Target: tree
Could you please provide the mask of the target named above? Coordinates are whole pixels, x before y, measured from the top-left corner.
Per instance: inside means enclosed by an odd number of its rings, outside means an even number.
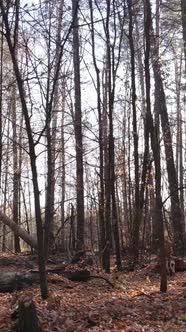
[[[139,188],[139,168],[138,145],[138,134],[137,123],[136,100],[136,88],[135,75],[136,77],[135,70],[135,52],[133,38],[133,27],[134,25],[133,20],[134,4],[132,0],[128,0],[127,2],[128,6],[129,18],[129,41],[131,56],[131,80],[132,100],[133,122],[133,130],[134,152],[134,156],[135,178],[135,204],[134,211],[133,234],[133,246],[134,264],[138,261],[139,249],[139,227],[140,223],[139,216],[140,203]]]
[[[79,40],[78,13],[79,0],[72,0],[72,11],[73,23],[73,55],[74,77],[74,107],[75,111],[74,116],[75,142],[76,140],[76,184],[77,216],[77,244],[76,249],[79,250],[83,248],[84,244],[84,192],[83,169],[83,148],[82,127],[82,123],[81,100],[81,92],[80,69],[80,60],[79,47],[80,49]]]
[[[181,0],[181,4],[182,20],[182,26],[183,34],[184,50],[185,66],[185,73],[186,71],[186,2],[183,0]]]
[[[3,19],[5,31],[6,31],[6,39],[11,57],[18,88],[21,103],[28,137],[29,149],[29,153],[32,172],[32,178],[34,190],[35,207],[36,225],[37,229],[38,245],[38,253],[40,276],[40,281],[41,293],[43,298],[47,298],[48,294],[47,280],[46,276],[45,265],[44,244],[43,237],[43,231],[41,214],[40,201],[40,195],[38,181],[36,162],[36,157],[35,146],[33,138],[29,115],[27,104],[26,102],[23,81],[16,57],[15,48],[12,42],[11,37],[11,32],[9,23],[8,18],[8,14],[4,6],[3,1],[0,1],[0,7]]]
[[[104,252],[105,246],[105,218],[104,213],[105,203],[104,196],[105,198],[104,185],[104,156],[103,135],[103,115],[101,107],[101,89],[100,74],[100,70],[98,66],[96,58],[95,39],[94,24],[94,20],[93,9],[92,0],[89,0],[89,4],[91,21],[91,30],[92,48],[92,52],[93,62],[96,74],[96,81],[97,103],[97,107],[99,123],[99,161],[100,165],[99,166],[99,171],[100,187],[98,195],[99,203],[99,214],[100,240],[100,250],[102,258],[102,264],[103,268],[106,268],[106,264]]]
[[[152,61],[155,83],[156,88],[155,92],[156,92],[155,98],[156,102],[156,114],[159,113],[161,120],[161,124],[163,135],[166,159],[166,163],[168,176],[171,204],[171,216],[174,233],[173,231],[174,240],[173,243],[175,255],[183,255],[184,250],[183,229],[183,217],[181,209],[178,189],[178,185],[176,173],[172,143],[172,138],[169,121],[163,82],[161,74],[161,67],[158,54],[159,54],[156,41],[154,36],[152,39],[153,57]]]
[[[146,93],[146,101],[147,107],[146,116],[146,120],[148,124],[148,129],[151,139],[151,146],[153,153],[155,168],[155,182],[156,204],[156,220],[158,227],[158,236],[160,257],[161,267],[161,279],[160,290],[166,293],[167,287],[166,262],[164,240],[164,228],[162,208],[161,185],[161,174],[160,151],[160,146],[158,138],[158,129],[155,123],[154,127],[151,111],[150,83],[150,76],[149,63],[151,42],[150,41],[150,33],[152,21],[151,14],[151,5],[149,0],[146,0],[144,4],[144,18],[145,40],[145,71]]]

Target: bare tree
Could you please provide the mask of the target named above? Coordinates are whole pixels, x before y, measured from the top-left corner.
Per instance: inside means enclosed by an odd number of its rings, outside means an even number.
[[[138,145],[138,135],[137,122],[136,99],[136,86],[135,75],[136,77],[135,70],[135,52],[133,38],[133,33],[134,21],[133,17],[134,7],[134,3],[132,0],[128,0],[127,2],[128,6],[129,18],[129,41],[131,57],[131,80],[132,100],[133,122],[133,130],[134,152],[134,156],[135,178],[135,204],[134,211],[133,234],[133,248],[134,262],[135,264],[138,260],[139,250],[139,227],[140,223],[139,216],[139,206],[140,202],[139,191],[139,168]]]
[[[185,73],[186,71],[186,2],[183,0],[181,0],[181,4],[182,18],[182,24],[183,34],[184,50],[185,66]]]
[[[79,50],[80,46],[79,39],[78,14],[79,1],[77,0],[72,0],[72,14],[74,22],[73,31],[73,55],[74,77],[74,89],[75,93],[74,98],[75,103],[74,126],[75,130],[76,152],[76,178],[77,212],[77,250],[83,249],[84,243],[84,193],[83,168],[83,147],[82,126],[82,122],[81,99],[81,92],[80,69],[80,55]]]
[[[158,237],[160,257],[161,267],[161,280],[160,289],[162,292],[166,292],[167,288],[166,259],[165,255],[164,236],[164,228],[162,208],[161,185],[161,173],[160,150],[160,145],[158,137],[158,129],[156,123],[154,127],[151,111],[151,106],[150,83],[150,72],[149,67],[150,61],[149,63],[151,43],[150,34],[152,21],[151,14],[151,5],[149,0],[146,0],[144,4],[144,11],[145,45],[145,71],[146,93],[146,101],[147,107],[146,116],[146,120],[148,124],[148,129],[151,139],[151,146],[153,153],[155,169],[155,182],[156,204],[156,220],[158,227]]]
[[[5,32],[6,30],[6,39],[11,57],[18,88],[21,103],[28,137],[29,149],[29,153],[32,172],[32,176],[34,191],[35,208],[36,222],[38,242],[38,256],[39,260],[40,280],[41,293],[43,298],[46,298],[48,295],[48,291],[46,274],[45,267],[44,243],[43,238],[43,230],[41,213],[40,202],[40,193],[39,189],[36,162],[36,155],[35,148],[30,121],[29,113],[25,97],[25,93],[24,88],[23,81],[16,57],[15,50],[11,37],[11,32],[8,17],[8,13],[4,6],[3,1],[0,1],[0,7],[4,24]]]

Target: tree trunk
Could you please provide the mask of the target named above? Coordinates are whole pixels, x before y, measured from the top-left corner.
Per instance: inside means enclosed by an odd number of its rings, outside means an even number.
[[[3,199],[3,211],[2,211],[5,215],[7,206],[8,186],[8,181],[9,165],[8,160],[9,162],[10,145],[10,141],[9,137],[10,133],[10,113],[11,115],[10,107],[8,107],[7,118],[8,118],[7,133],[7,139],[6,143],[7,147],[6,150],[5,167],[5,172],[3,180],[4,188],[3,187],[4,192]],[[5,252],[6,250],[6,226],[7,225],[3,224],[2,245],[2,252]]]
[[[18,156],[17,135],[17,126],[16,105],[16,88],[15,83],[12,89],[12,96],[11,100],[12,106],[11,104],[12,114],[12,122],[13,142],[13,219],[14,221],[18,226],[19,222],[19,196],[20,176],[20,172],[18,164]],[[14,244],[15,252],[17,253],[21,251],[19,237],[14,232]]]
[[[156,94],[156,106],[160,113],[162,130],[163,132],[164,146],[165,148],[166,162],[168,177],[170,194],[171,206],[171,215],[173,230],[173,235],[174,239],[173,241],[174,255],[183,255],[184,251],[183,226],[183,217],[181,209],[180,204],[178,189],[178,185],[176,172],[173,153],[172,140],[171,132],[166,103],[166,99],[163,85],[163,81],[161,75],[159,59],[157,55],[157,49],[155,44],[155,40],[153,37],[152,39],[154,42],[153,48],[154,52],[152,61],[153,63],[153,67],[155,83],[157,85]]]
[[[35,305],[30,297],[29,299],[28,296],[22,296],[22,297],[18,302],[18,324],[17,322],[19,332],[26,332],[24,331],[31,332],[41,332],[41,330],[38,323],[38,319]]]
[[[29,245],[35,249],[39,248],[38,247],[37,242],[37,240],[35,239],[30,235],[22,228],[13,221],[1,211],[0,212],[0,220],[3,224],[8,226],[14,233],[16,235],[21,238]]]
[[[158,239],[160,256],[161,268],[161,280],[160,289],[162,292],[166,292],[167,288],[166,260],[165,254],[164,237],[164,233],[163,216],[162,209],[161,186],[161,174],[160,151],[160,145],[158,137],[158,129],[156,125],[157,124],[153,125],[153,118],[151,112],[150,87],[150,72],[149,67],[150,69],[149,63],[151,42],[150,41],[150,33],[152,21],[151,16],[151,6],[149,0],[145,0],[144,7],[145,27],[145,70],[146,92],[146,97],[147,109],[146,118],[151,139],[151,145],[153,153],[155,168],[155,182],[156,204],[156,220],[158,228]]]
[[[65,219],[65,199],[66,195],[65,190],[66,169],[65,164],[65,139],[64,135],[65,115],[65,100],[66,96],[65,91],[65,83],[63,78],[62,83],[62,105],[61,132],[61,176],[61,227],[64,223]],[[64,233],[64,229],[62,226],[61,237],[61,246],[63,252],[64,250],[64,238],[65,240]],[[74,248],[73,248],[74,250],[76,249]]]
[[[138,261],[139,251],[139,229],[140,225],[139,214],[139,202],[140,204],[139,195],[139,169],[138,146],[137,120],[136,103],[136,93],[135,70],[135,54],[133,38],[133,26],[134,24],[133,19],[132,8],[134,4],[132,0],[128,0],[127,3],[128,3],[129,19],[129,41],[131,57],[131,78],[132,100],[133,122],[133,133],[134,147],[134,151],[135,185],[135,201],[133,231],[133,262],[135,265]]]
[[[105,67],[103,71],[103,137],[104,159],[104,177],[105,185],[104,189],[105,197],[104,211],[105,227],[105,236],[103,248],[102,253],[102,265],[104,270],[108,273],[110,272],[110,253],[112,237],[111,236],[111,223],[110,190],[110,167],[109,163],[108,146],[108,128],[107,111],[108,95],[107,97],[108,75],[108,70],[107,63],[106,61]]]
[[[1,32],[0,49],[0,184],[1,186],[2,164],[2,152],[3,148],[2,139],[2,111],[3,87],[3,63],[4,47],[4,43],[3,26],[3,22],[1,22]]]
[[[19,196],[20,176],[20,172],[18,164],[18,156],[17,135],[17,115],[16,102],[17,104],[16,96],[17,88],[16,90],[16,85],[14,82],[12,89],[11,103],[12,103],[11,107],[12,111],[12,120],[13,142],[13,194],[13,219],[15,223],[19,224]],[[14,51],[16,60],[18,61],[18,38],[19,28],[18,30],[19,22],[19,17],[20,1],[18,0],[16,4],[15,5],[16,25],[14,31]],[[14,245],[15,251],[16,253],[21,251],[19,238],[14,232]]]
[[[186,74],[186,2],[185,0],[181,0],[181,4],[182,18],[182,22],[183,36],[184,50],[185,66],[185,76]]]
[[[72,0],[72,13],[74,25],[73,30],[73,57],[74,73],[75,105],[75,119],[74,123],[75,129],[76,153],[76,177],[77,211],[77,250],[81,250],[84,245],[84,192],[83,169],[83,153],[82,130],[82,125],[81,102],[81,89],[80,74],[80,70],[79,39],[78,16],[78,0]]]
[[[94,22],[92,0],[89,0],[90,13],[91,19],[91,28],[92,46],[92,50],[93,62],[96,74],[96,77],[97,107],[99,123],[99,160],[100,164],[99,167],[100,171],[99,172],[100,186],[98,195],[99,203],[99,217],[100,239],[100,250],[102,262],[102,267],[104,268],[104,257],[105,235],[105,229],[104,208],[105,203],[104,200],[104,166],[103,133],[103,115],[101,109],[101,92],[100,75],[100,71],[97,64],[95,50],[95,45],[94,26]]]

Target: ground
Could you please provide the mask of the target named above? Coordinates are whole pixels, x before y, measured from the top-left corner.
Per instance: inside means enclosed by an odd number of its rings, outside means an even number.
[[[147,269],[141,269],[135,272],[123,273],[118,273],[114,271],[109,275],[104,274],[115,286],[114,288],[110,287],[104,280],[92,279],[86,283],[72,282],[61,276],[53,275],[49,277],[49,282],[50,296],[46,301],[41,300],[39,287],[38,285],[19,291],[12,293],[0,294],[0,332],[7,332],[13,331],[12,327],[14,323],[11,318],[12,312],[14,311],[17,299],[22,295],[26,298],[33,297],[33,300],[36,305],[39,321],[42,332],[51,332],[55,331],[68,332],[107,331],[154,332],[175,332],[177,331],[182,332],[186,331],[186,272],[177,273],[168,279],[168,292],[165,294],[159,292],[159,278],[158,274],[147,273]],[[15,271],[15,265],[13,264],[7,267],[1,267],[1,271]],[[24,269],[19,266],[17,270],[21,271]],[[94,269],[93,274],[99,274]]]

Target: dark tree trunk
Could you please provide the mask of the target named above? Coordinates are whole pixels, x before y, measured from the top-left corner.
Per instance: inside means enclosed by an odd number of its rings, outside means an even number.
[[[82,130],[82,124],[81,101],[81,92],[80,71],[80,67],[79,44],[79,39],[78,16],[78,12],[79,0],[72,0],[72,13],[74,25],[73,30],[73,54],[74,76],[75,102],[75,118],[74,125],[75,129],[76,151],[76,183],[77,205],[77,250],[81,250],[84,245],[84,192],[83,169],[83,153]]]
[[[47,177],[46,203],[45,222],[45,254],[47,259],[50,248],[52,244],[53,234],[54,214],[55,192],[55,171],[56,149],[56,137],[57,115],[57,111],[59,96],[59,80],[57,80],[54,88],[53,95],[53,103],[49,102],[50,97],[51,73],[52,68],[50,56],[51,48],[51,34],[52,10],[50,2],[48,11],[49,13],[49,29],[48,52],[48,74],[46,106],[47,126],[46,134],[47,140],[47,165],[48,163],[47,172],[48,172]],[[59,60],[60,53],[61,33],[62,26],[63,6],[63,1],[61,1],[59,5],[56,9],[57,13],[57,21],[56,44],[56,50],[55,67],[57,68]]]
[[[8,181],[9,165],[8,160],[9,162],[9,157],[10,149],[9,151],[10,145],[10,138],[9,140],[10,134],[10,121],[8,121],[7,130],[7,140],[6,144],[7,146],[6,150],[5,167],[5,172],[3,180],[4,187],[3,204],[3,213],[5,216],[7,205],[8,187]],[[2,252],[5,252],[6,250],[6,224],[3,223],[3,227],[2,242]],[[11,112],[11,110],[8,110],[7,115],[8,118],[10,118]]]
[[[35,305],[32,300],[25,296],[25,300],[24,297],[24,295],[18,302],[18,324],[17,322],[19,332],[41,332],[41,330],[38,323],[38,319]]]
[[[4,47],[4,43],[3,26],[3,21],[1,24],[1,33],[0,50],[0,185],[1,185],[2,163],[2,150],[3,146],[2,141],[2,108],[3,90],[2,92],[3,86],[3,61]]]
[[[20,176],[20,172],[18,164],[18,156],[17,135],[17,121],[16,96],[17,88],[16,90],[16,85],[14,82],[12,89],[11,103],[12,103],[11,107],[12,113],[12,121],[13,143],[13,194],[13,219],[16,224],[19,224],[19,198]],[[16,3],[16,25],[14,35],[14,49],[16,60],[18,56],[18,33],[19,15],[20,5],[19,0]],[[21,251],[19,238],[14,232],[14,244],[15,252],[17,253]]]
[[[178,189],[178,184],[175,166],[174,159],[172,143],[172,138],[169,121],[166,103],[166,99],[163,85],[163,81],[161,75],[159,59],[157,56],[157,51],[155,43],[154,46],[153,67],[156,89],[156,106],[160,113],[162,130],[163,132],[164,146],[165,148],[166,162],[168,177],[170,194],[171,206],[171,216],[173,229],[173,233],[174,241],[173,239],[174,255],[183,255],[184,251],[184,241],[183,236],[184,232],[183,225],[183,217],[181,209],[180,204]],[[155,40],[154,38],[151,40]]]
[[[18,156],[17,135],[17,126],[16,105],[16,88],[15,83],[12,90],[12,98],[11,102],[12,104],[12,122],[13,142],[13,173],[14,171],[13,178],[13,219],[14,221],[18,226],[19,222],[19,196],[20,176],[20,172],[18,164]],[[18,236],[14,232],[14,244],[15,252],[17,253],[21,251],[20,244],[19,236]]]
[[[52,69],[51,64],[51,59],[50,55],[51,49],[51,12],[52,10],[50,1],[48,4],[47,12],[48,18],[48,36],[47,51],[48,55],[47,60],[47,76],[46,99],[46,133],[47,155],[47,169],[46,192],[45,214],[44,235],[44,241],[45,261],[48,258],[50,241],[53,224],[54,204],[54,189],[53,184],[54,178],[54,174],[52,146],[52,130],[51,126],[52,118],[52,103],[50,103],[51,77],[51,73]],[[55,90],[54,95],[55,97]]]
[[[186,2],[185,0],[181,0],[181,4],[182,18],[182,24],[183,34],[184,50],[185,66],[185,75],[186,73]]]
[[[95,50],[95,46],[94,25],[94,20],[93,13],[92,0],[89,0],[90,13],[91,19],[91,28],[92,46],[92,50],[93,62],[96,73],[96,77],[97,99],[97,107],[99,123],[99,154],[100,164],[99,168],[100,170],[99,177],[100,181],[99,202],[99,217],[100,239],[100,250],[102,261],[102,267],[105,268],[104,259],[105,234],[105,229],[104,208],[104,162],[103,135],[103,118],[101,108],[101,94],[100,75],[100,71],[97,65]]]
[[[75,231],[75,219],[74,208],[73,204],[71,204],[71,208],[70,223],[70,239],[69,243],[70,241],[69,246],[72,251],[76,250],[75,249],[76,244]]]
[[[65,120],[64,122],[65,116],[65,83],[63,78],[62,83],[62,109],[61,128],[61,173],[62,171],[61,178],[61,227],[64,223],[65,219],[65,196],[66,198],[65,191],[65,180],[66,176],[65,159],[65,145],[64,128]],[[61,239],[61,244],[62,252],[64,249],[64,229],[62,226]],[[75,250],[75,243],[73,249]],[[74,237],[75,239],[75,235],[74,233]]]
[[[165,253],[164,238],[164,233],[163,216],[162,209],[161,186],[161,174],[160,151],[160,145],[158,137],[158,128],[153,125],[153,120],[151,112],[150,87],[150,69],[149,62],[151,42],[150,37],[150,33],[152,21],[151,16],[151,6],[149,0],[145,0],[144,6],[145,30],[145,71],[146,91],[146,95],[147,113],[146,117],[149,131],[151,139],[151,145],[153,153],[155,168],[155,182],[156,204],[156,220],[158,228],[158,238],[159,248],[161,267],[161,279],[160,290],[166,293],[167,287],[166,261]]]
[[[111,9],[110,4],[111,3],[107,2],[107,9],[106,28],[105,33],[106,31],[106,44],[107,50],[106,57],[107,55],[108,81],[108,117],[109,123],[108,152],[108,174],[109,180],[110,186],[109,184],[110,206],[110,210],[112,218],[112,228],[114,240],[116,256],[116,262],[118,270],[122,269],[121,268],[120,241],[119,234],[118,221],[117,208],[116,204],[115,175],[115,153],[114,144],[113,121],[114,98],[115,88],[115,81],[116,77],[115,76],[116,72],[115,63],[114,52],[113,50],[114,44],[111,48],[110,37],[110,15]],[[109,245],[109,238],[106,244]],[[112,62],[111,60],[112,57]]]
[[[104,167],[104,191],[105,195],[104,197],[105,201],[104,208],[105,232],[105,236],[103,248],[102,253],[102,265],[104,270],[109,273],[110,271],[110,260],[111,238],[111,220],[110,197],[110,169],[109,165],[108,148],[108,128],[107,109],[108,97],[107,93],[108,79],[108,69],[107,62],[106,60],[105,65],[103,71],[102,77],[103,87],[102,85],[103,95],[103,149],[103,155],[104,159],[103,163]]]
[[[132,0],[128,0],[127,3],[128,3],[129,19],[129,41],[131,57],[131,80],[132,96],[132,100],[133,122],[133,129],[134,151],[134,157],[135,179],[135,209],[134,213],[133,234],[133,261],[135,265],[138,261],[139,251],[139,229],[140,225],[139,214],[139,202],[140,204],[139,195],[139,169],[138,146],[138,142],[137,123],[136,100],[136,92],[135,71],[136,73],[135,66],[135,54],[133,38],[133,27],[134,23],[132,11],[133,11],[134,4]]]

